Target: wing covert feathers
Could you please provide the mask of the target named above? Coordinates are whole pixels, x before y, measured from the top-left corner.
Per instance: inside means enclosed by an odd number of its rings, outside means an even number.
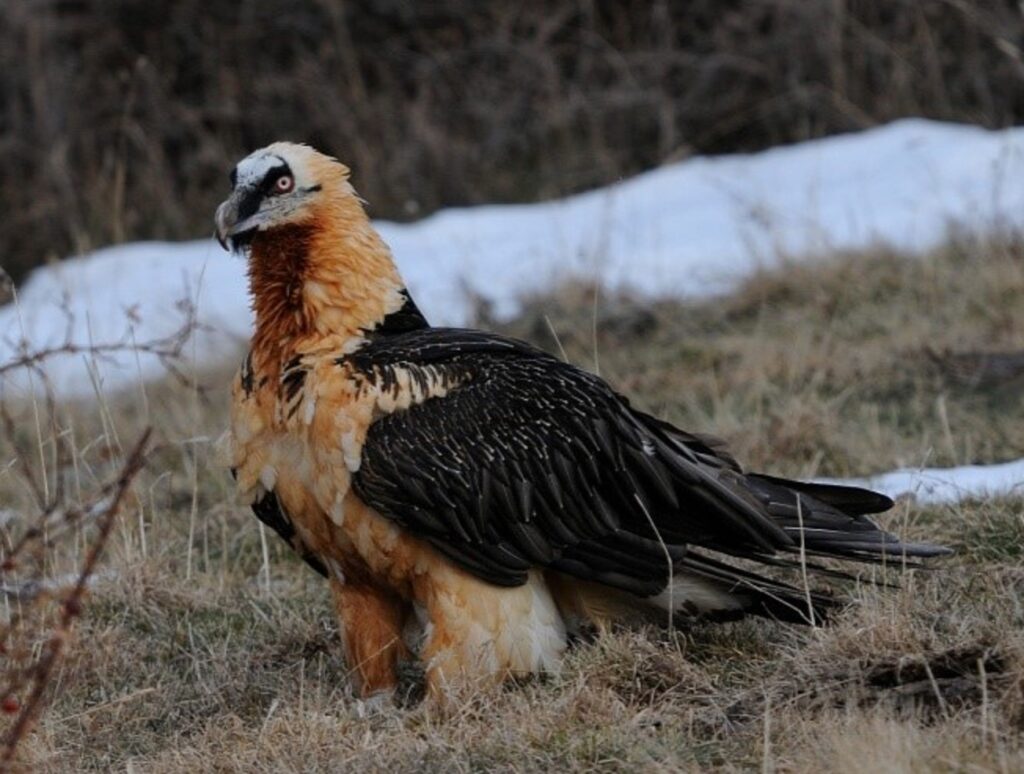
[[[522,585],[530,568],[540,566],[647,597],[663,592],[672,573],[684,569],[748,596],[753,611],[782,618],[807,617],[807,594],[690,551],[693,546],[769,564],[786,564],[785,556],[822,556],[867,561],[930,557],[948,552],[939,546],[902,543],[866,517],[891,507],[889,498],[865,490],[798,482],[742,472],[716,439],[688,434],[634,409],[599,378],[518,341],[478,331],[426,328],[372,340],[355,352],[337,359],[365,388],[394,393],[407,383],[442,397],[396,403],[397,409],[380,415],[369,428],[352,485],[361,499],[478,577],[496,585]],[[825,597],[810,598],[819,615],[827,606]]]

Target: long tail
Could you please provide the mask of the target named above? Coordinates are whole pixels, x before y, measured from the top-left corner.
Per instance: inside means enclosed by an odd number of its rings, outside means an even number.
[[[852,579],[851,573],[823,565],[816,559],[829,557],[851,561],[919,566],[916,560],[952,554],[952,550],[935,544],[905,542],[878,527],[867,515],[887,511],[894,502],[882,494],[859,488],[794,481],[758,474],[747,474],[745,484],[777,524],[791,537],[793,546],[779,546],[780,554],[746,555],[760,564],[808,570],[813,574]],[[750,614],[793,623],[821,624],[827,620],[831,611],[844,601],[810,588],[802,588],[744,569],[691,549],[676,565],[672,585],[656,599],[661,608],[723,621]]]
[[[906,542],[879,527],[869,516],[892,509],[894,502],[887,496],[861,488],[803,482],[743,471],[719,438],[685,432],[649,415],[635,413],[631,416],[646,428],[655,444],[655,454],[640,458],[646,463],[654,457],[675,476],[685,518],[681,529],[672,508],[653,513],[656,528],[667,543],[685,547],[683,555],[674,557],[672,581],[653,599],[663,610],[721,618],[751,613],[792,622],[821,622],[841,600],[809,588],[808,575],[854,579],[853,569],[826,565],[821,559],[910,567],[921,566],[921,560],[951,554],[951,549],[935,544]],[[733,558],[767,566],[799,570],[804,576],[798,587],[762,575],[746,566],[735,566]],[[870,582],[885,584],[874,575]]]
[[[894,535],[881,529],[868,515],[886,511],[893,507],[893,501],[884,495],[862,488],[794,481],[760,474],[748,474],[745,479],[749,490],[764,506],[766,511],[807,555],[850,559],[871,562],[931,558],[952,553],[950,548],[933,544],[904,542]]]

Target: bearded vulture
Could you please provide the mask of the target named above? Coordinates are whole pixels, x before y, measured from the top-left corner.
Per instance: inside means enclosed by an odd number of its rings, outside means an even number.
[[[404,663],[421,663],[430,694],[556,669],[573,630],[618,622],[688,617],[730,618],[751,614],[792,622],[820,622],[834,603],[832,596],[757,573],[751,563],[838,572],[820,565],[819,557],[900,564],[949,552],[940,546],[901,542],[867,517],[893,506],[887,497],[869,491],[745,473],[717,440],[686,432],[634,408],[602,379],[519,340],[476,330],[431,327],[416,306],[341,163],[306,146],[277,142],[244,158],[231,173],[232,192],[215,213],[217,239],[245,259],[256,324],[250,347],[233,386],[231,421],[222,446],[242,500],[329,583],[348,660],[362,696],[393,690]]]

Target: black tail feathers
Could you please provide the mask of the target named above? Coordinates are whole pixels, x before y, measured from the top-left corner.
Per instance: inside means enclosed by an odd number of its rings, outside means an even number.
[[[893,506],[893,501],[885,495],[861,488],[793,481],[759,474],[748,474],[746,480],[749,490],[762,504],[773,519],[791,538],[794,544],[786,550],[805,552],[810,555],[842,558],[873,562],[937,557],[952,553],[951,549],[936,544],[904,542],[894,535],[879,528],[867,515],[886,511]]]

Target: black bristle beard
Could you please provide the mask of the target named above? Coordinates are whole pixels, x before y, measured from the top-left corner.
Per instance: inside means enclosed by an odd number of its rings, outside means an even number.
[[[230,241],[233,252],[244,254],[250,246],[258,228],[254,228],[241,232],[230,237]]]

